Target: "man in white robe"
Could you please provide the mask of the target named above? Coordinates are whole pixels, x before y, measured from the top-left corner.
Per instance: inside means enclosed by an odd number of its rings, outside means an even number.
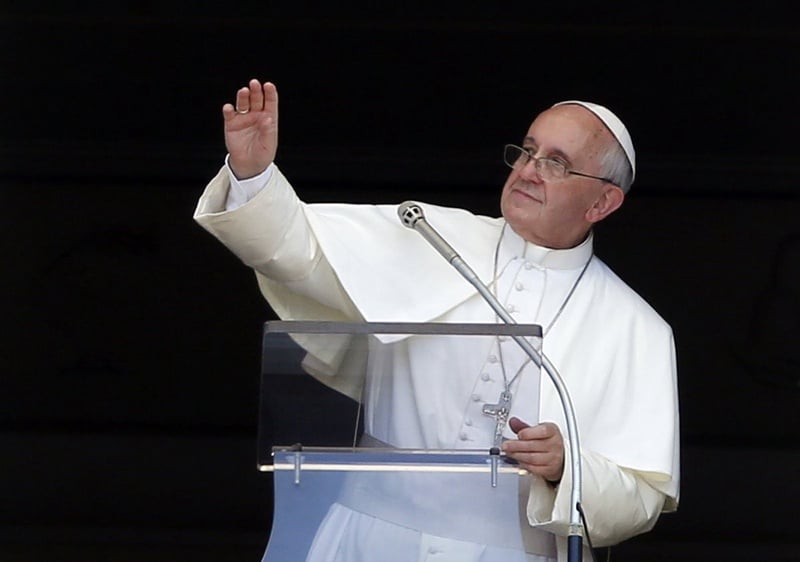
[[[591,227],[620,207],[635,173],[633,146],[623,124],[605,108],[582,102],[565,102],[538,115],[520,146],[507,149],[512,169],[501,196],[502,220],[476,216],[465,211],[423,205],[427,218],[486,283],[518,322],[543,326],[543,350],[564,379],[577,413],[587,531],[595,546],[610,545],[652,528],[661,512],[675,510],[678,502],[679,464],[677,390],[674,344],[670,327],[593,253]],[[223,111],[229,158],[200,199],[194,218],[255,270],[262,291],[280,318],[371,321],[495,322],[498,318],[472,287],[416,234],[400,225],[394,206],[306,205],[300,201],[274,162],[277,145],[277,93],[273,84],[251,81]],[[513,390],[512,416],[502,449],[531,473],[525,513],[526,546],[509,548],[503,541],[452,534],[446,536],[388,522],[347,505],[336,505],[317,539],[312,560],[359,560],[370,543],[380,543],[384,560],[564,560],[569,523],[571,481],[569,451],[564,445],[565,418],[554,386],[534,375],[514,341],[497,341],[489,348],[453,355],[442,378],[420,373],[413,364],[421,354],[430,368],[428,351],[402,340],[392,350],[392,381],[367,380],[365,431],[380,441],[402,448],[487,449],[493,444],[495,420],[481,414],[484,403],[495,402],[503,390]],[[358,399],[362,380],[319,374],[324,383]]]

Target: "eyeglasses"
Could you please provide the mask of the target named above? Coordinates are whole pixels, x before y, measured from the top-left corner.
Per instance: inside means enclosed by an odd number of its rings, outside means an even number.
[[[566,165],[561,161],[545,157],[536,157],[531,154],[530,150],[511,144],[507,144],[504,148],[504,160],[507,165],[513,169],[520,170],[532,161],[538,174],[544,181],[553,182],[557,182],[562,181],[570,175],[575,175],[595,179],[616,185],[614,181],[609,178],[596,176],[568,169]]]

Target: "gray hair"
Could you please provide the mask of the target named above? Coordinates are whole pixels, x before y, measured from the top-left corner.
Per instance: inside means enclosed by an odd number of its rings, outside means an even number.
[[[601,168],[601,175],[610,179],[621,188],[623,192],[627,194],[633,182],[633,171],[629,160],[621,145],[615,140],[606,148],[600,160]]]

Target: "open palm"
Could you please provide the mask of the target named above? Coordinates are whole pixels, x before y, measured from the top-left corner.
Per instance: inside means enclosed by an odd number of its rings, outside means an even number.
[[[228,103],[223,106],[224,129],[226,146],[230,155],[229,164],[236,177],[242,179],[257,175],[264,171],[275,159],[278,142],[278,95],[274,84],[267,82],[262,85],[258,80],[252,79],[248,85],[237,91],[235,105]]]

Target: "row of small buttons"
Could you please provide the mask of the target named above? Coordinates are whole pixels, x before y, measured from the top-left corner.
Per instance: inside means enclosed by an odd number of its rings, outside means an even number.
[[[477,391],[470,395],[470,399],[473,405],[469,406],[467,413],[462,421],[462,427],[458,437],[462,442],[471,441],[476,441],[475,432],[483,433],[486,429],[481,430],[475,427],[475,416],[483,417],[482,410],[482,402],[486,401],[482,396],[489,395],[499,394],[502,389],[498,386],[497,382],[502,379],[499,373],[500,363],[499,356],[495,353],[490,353],[487,357],[484,365],[484,369],[480,372],[476,386]]]

